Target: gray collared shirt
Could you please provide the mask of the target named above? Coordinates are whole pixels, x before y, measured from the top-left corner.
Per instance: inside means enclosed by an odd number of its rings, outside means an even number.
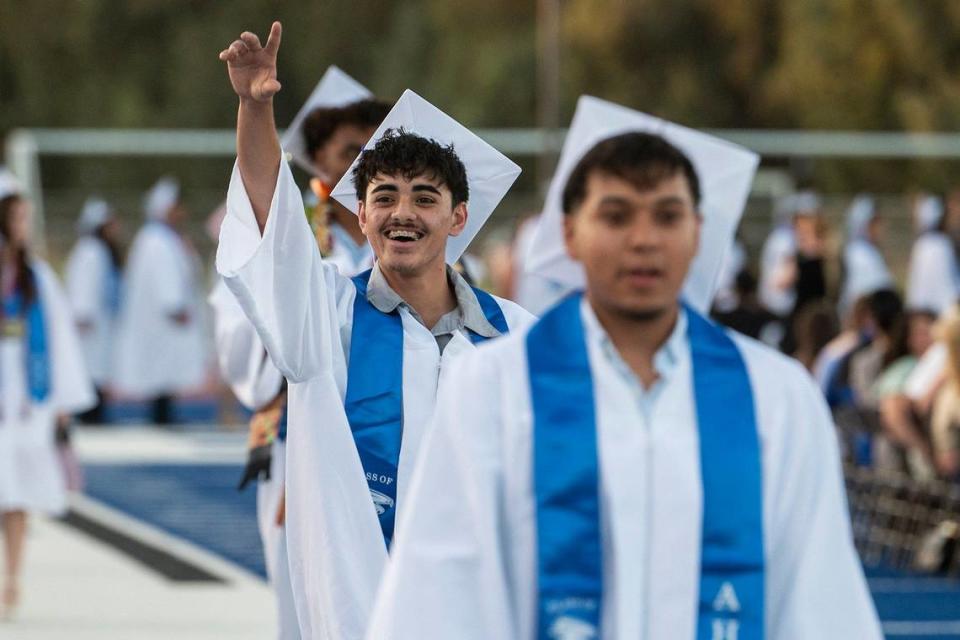
[[[373,268],[367,287],[367,300],[382,313],[390,313],[402,306],[419,322],[428,329],[435,338],[441,353],[457,331],[468,330],[486,338],[498,337],[502,334],[488,321],[473,290],[461,275],[448,265],[447,270],[447,279],[453,286],[458,306],[441,317],[433,327],[427,327],[421,316],[400,297],[388,284],[377,263]]]

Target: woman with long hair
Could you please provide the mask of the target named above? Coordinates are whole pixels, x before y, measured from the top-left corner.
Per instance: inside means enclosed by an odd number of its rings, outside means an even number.
[[[0,340],[0,518],[4,543],[4,571],[0,604],[4,618],[12,617],[19,601],[19,584],[28,512],[59,513],[66,509],[66,488],[64,474],[58,459],[55,437],[58,422],[71,414],[95,405],[94,391],[82,357],[69,306],[55,275],[47,264],[31,255],[29,247],[30,207],[11,175],[0,171]]]

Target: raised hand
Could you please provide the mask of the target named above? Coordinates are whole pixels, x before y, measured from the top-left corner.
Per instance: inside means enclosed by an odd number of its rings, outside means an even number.
[[[232,87],[241,100],[250,99],[262,103],[269,103],[282,86],[277,80],[276,60],[281,38],[282,28],[280,22],[273,22],[265,47],[261,45],[259,38],[251,32],[245,32],[226,49],[219,54],[219,59],[226,62]]]

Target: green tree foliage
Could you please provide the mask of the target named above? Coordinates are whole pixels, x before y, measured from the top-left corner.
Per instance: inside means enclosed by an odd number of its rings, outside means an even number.
[[[154,127],[231,127],[236,105],[217,53],[245,27],[263,33],[275,17],[285,25],[277,113],[281,123],[289,121],[326,66],[335,62],[389,101],[409,86],[472,126],[532,126],[536,115],[536,1],[496,0],[326,0],[322,3],[251,0],[0,0],[0,133],[19,126]],[[562,11],[562,114],[568,118],[580,93],[591,93],[695,126],[940,131],[960,128],[960,3],[952,0],[560,0]],[[830,173],[844,181],[862,178],[875,168],[848,173],[842,167]],[[907,177],[927,168],[907,167]],[[889,168],[880,171],[884,182],[891,177]]]

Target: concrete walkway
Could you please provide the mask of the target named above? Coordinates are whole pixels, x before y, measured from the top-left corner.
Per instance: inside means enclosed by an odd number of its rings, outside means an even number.
[[[262,639],[274,637],[274,606],[271,592],[261,578],[208,551],[89,498],[76,496],[71,507],[75,515],[124,539],[138,543],[214,577],[204,581],[174,581],[117,547],[115,542],[99,538],[62,521],[38,517],[31,518],[21,594],[21,605],[13,622],[0,622],[0,638],[15,640],[221,640]],[[235,439],[204,438],[135,430],[122,435],[99,431],[79,434],[77,446],[84,460],[151,458],[150,452],[166,460],[173,458],[235,460],[243,445]]]

